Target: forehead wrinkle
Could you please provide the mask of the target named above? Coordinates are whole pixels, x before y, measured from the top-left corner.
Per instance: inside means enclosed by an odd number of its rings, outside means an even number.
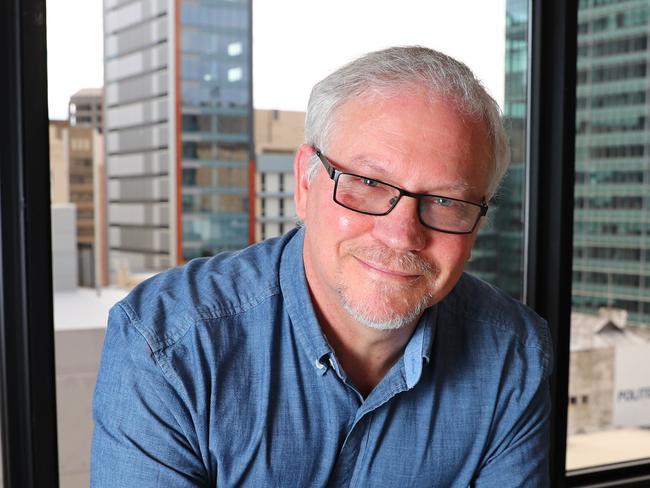
[[[350,163],[356,168],[360,166],[364,169],[367,169],[380,174],[385,175],[389,174],[385,168],[390,165],[390,162],[382,162],[363,156],[359,157],[356,157],[350,160]]]

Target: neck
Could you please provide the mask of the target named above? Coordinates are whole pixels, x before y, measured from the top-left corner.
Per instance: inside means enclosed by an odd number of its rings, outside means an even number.
[[[417,324],[417,320],[401,328],[393,330],[376,330],[361,324],[355,320],[339,306],[328,308],[328,313],[316,306],[318,318],[322,329],[328,341],[334,350],[340,363],[361,394],[366,397],[382,379],[396,361],[401,357],[405,347]]]

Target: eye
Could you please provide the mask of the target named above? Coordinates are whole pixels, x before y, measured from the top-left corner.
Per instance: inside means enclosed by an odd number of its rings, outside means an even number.
[[[360,179],[363,184],[370,187],[377,187],[379,183],[375,180],[368,178],[362,178]]]
[[[436,197],[434,198],[433,199],[433,203],[440,206],[447,207],[451,207],[459,204],[457,203],[460,203],[456,201],[448,198],[440,197]]]

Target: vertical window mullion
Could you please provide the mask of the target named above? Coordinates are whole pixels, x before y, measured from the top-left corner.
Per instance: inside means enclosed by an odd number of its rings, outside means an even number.
[[[571,302],[574,169],[577,26],[577,0],[532,0],[531,19],[530,121],[529,125],[528,244],[525,289],[526,301],[549,322],[554,343],[555,368],[552,378],[551,478],[553,486],[564,486],[565,475],[567,407]]]
[[[46,57],[45,0],[8,0],[0,3],[0,67],[0,115],[2,122],[0,131],[0,395],[4,485],[29,488],[37,486],[58,486],[54,353],[49,186],[49,166]]]

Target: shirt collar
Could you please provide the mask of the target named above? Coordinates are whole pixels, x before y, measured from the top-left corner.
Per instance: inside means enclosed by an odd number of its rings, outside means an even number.
[[[304,228],[299,228],[287,244],[282,254],[280,265],[280,286],[288,314],[299,341],[306,351],[313,365],[321,374],[326,372],[327,366],[325,358],[333,352],[323,334],[316,316],[309,292],[304,269],[303,260]]]
[[[420,379],[424,362],[429,363],[431,347],[438,316],[437,311],[438,307],[435,305],[426,310],[421,317],[417,326],[405,348],[403,359],[405,378],[408,390],[413,388]]]

